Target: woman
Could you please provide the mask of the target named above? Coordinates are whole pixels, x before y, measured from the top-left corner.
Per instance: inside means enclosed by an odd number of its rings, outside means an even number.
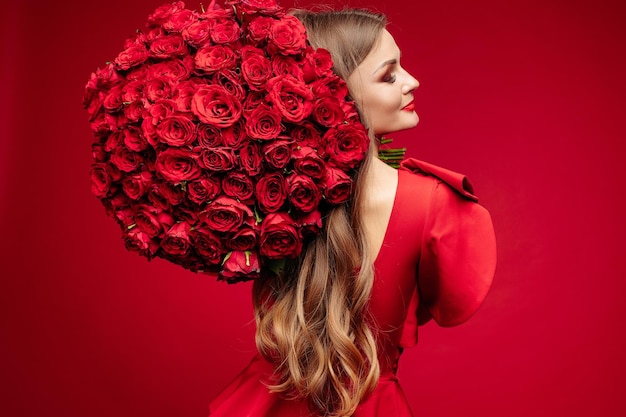
[[[433,318],[441,326],[457,325],[468,319],[482,302],[489,288],[495,267],[495,242],[489,213],[478,205],[466,177],[413,159],[405,161],[400,170],[395,170],[376,158],[380,138],[385,134],[414,127],[419,121],[413,106],[413,94],[420,83],[400,66],[400,51],[386,27],[385,16],[361,10],[316,13],[299,10],[292,13],[306,26],[308,39],[312,46],[329,50],[333,59],[335,73],[345,80],[371,138],[370,151],[359,171],[354,199],[331,210],[321,234],[307,245],[299,259],[288,262],[282,275],[255,280],[254,297],[259,355],[211,404],[211,417],[226,416],[409,416],[413,415],[395,376],[401,350],[417,343],[417,326]]]

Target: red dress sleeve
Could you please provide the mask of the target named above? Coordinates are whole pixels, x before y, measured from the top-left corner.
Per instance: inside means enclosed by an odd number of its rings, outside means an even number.
[[[463,323],[477,310],[486,296],[493,279],[496,263],[496,250],[495,237],[491,218],[487,210],[478,204],[470,183],[463,175],[412,159],[403,164],[403,168],[419,173],[436,177],[433,187],[427,211],[418,270],[418,292],[419,296],[417,318],[420,325],[432,318],[441,326],[452,326]]]

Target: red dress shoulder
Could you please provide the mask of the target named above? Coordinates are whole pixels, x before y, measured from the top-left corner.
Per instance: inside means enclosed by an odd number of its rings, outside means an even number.
[[[489,290],[495,269],[496,251],[494,232],[489,213],[480,205],[467,178],[460,174],[410,158],[404,162],[398,173],[398,185],[390,218],[381,249],[374,263],[375,278],[368,308],[379,336],[379,360],[381,367],[381,378],[375,391],[357,407],[354,417],[411,417],[413,414],[395,376],[401,350],[416,345],[418,326],[433,318],[441,326],[452,326],[464,322],[477,310]],[[250,364],[210,405],[211,417],[241,416],[256,417],[287,417],[312,416],[305,402],[288,400],[269,392],[264,383],[272,373],[272,366],[257,355]]]

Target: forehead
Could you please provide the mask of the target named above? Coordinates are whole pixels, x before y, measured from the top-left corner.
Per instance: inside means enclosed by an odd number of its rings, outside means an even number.
[[[399,59],[400,51],[392,35],[384,28],[378,40],[363,62],[371,65],[378,65],[382,62],[391,59]]]

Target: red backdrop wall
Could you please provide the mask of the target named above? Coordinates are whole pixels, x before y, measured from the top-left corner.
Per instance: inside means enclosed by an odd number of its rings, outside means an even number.
[[[495,284],[485,304],[472,320],[458,328],[442,329],[431,323],[422,328],[419,347],[404,353],[399,376],[417,416],[437,417],[462,416],[625,416],[626,346],[623,299],[626,294],[624,172],[625,25],[625,2],[581,0],[469,1],[454,0],[389,2],[353,0],[353,6],[370,6],[388,13],[392,33],[403,51],[403,63],[421,82],[415,102],[422,121],[416,129],[395,135],[396,141],[409,147],[409,154],[469,175],[493,217],[498,237],[499,263]],[[90,193],[89,174],[91,134],[81,103],[83,87],[91,71],[116,55],[123,42],[161,1],[155,0],[84,2],[65,0],[20,2],[16,0],[2,6],[0,183],[1,221],[0,356],[0,410],[6,416],[206,416],[210,399],[242,368],[254,351],[248,285],[228,286],[156,260],[150,263],[124,250],[117,228]]]

